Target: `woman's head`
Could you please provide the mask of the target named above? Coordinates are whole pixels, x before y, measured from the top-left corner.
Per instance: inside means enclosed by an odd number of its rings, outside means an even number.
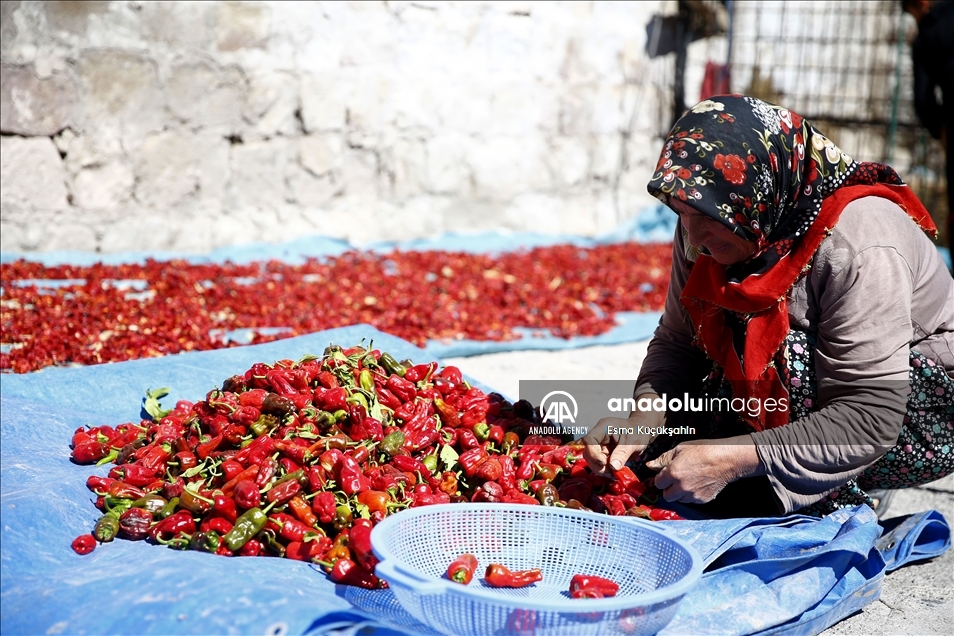
[[[653,177],[648,186],[649,192],[674,209],[686,207],[720,225],[722,231],[713,229],[713,245],[734,245],[725,232],[752,245],[750,250],[732,250],[732,254],[742,255],[740,262],[772,249],[779,257],[790,249],[793,241],[807,230],[817,215],[824,197],[839,186],[858,165],[798,114],[751,97],[719,96],[700,102],[679,119],[667,138]],[[723,250],[714,260],[728,265],[729,251]],[[688,212],[682,211],[683,224],[689,219]],[[692,243],[713,252],[710,245]]]

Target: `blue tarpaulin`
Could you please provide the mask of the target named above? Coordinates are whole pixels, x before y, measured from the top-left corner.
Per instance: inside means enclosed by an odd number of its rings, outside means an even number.
[[[428,359],[426,351],[366,326],[354,326],[266,344],[80,368],[50,368],[33,374],[0,376],[0,469],[2,516],[0,535],[0,632],[5,633],[149,634],[268,633],[422,633],[426,631],[396,604],[391,593],[336,586],[309,564],[274,558],[224,558],[197,552],[180,552],[143,542],[115,541],[81,557],[69,549],[73,537],[90,531],[99,515],[84,484],[89,473],[106,474],[110,466],[84,467],[70,463],[68,442],[77,426],[137,422],[145,390],[170,386],[168,405],[179,399],[197,400],[228,377],[258,362],[320,354],[329,343],[354,344],[364,338],[399,358]],[[950,530],[944,518],[936,511],[892,521],[885,535],[871,512],[862,506],[821,519],[800,518],[668,522],[666,526],[700,550],[710,568],[698,586],[688,595],[666,633],[816,633],[877,598],[885,569],[943,553],[950,546]]]

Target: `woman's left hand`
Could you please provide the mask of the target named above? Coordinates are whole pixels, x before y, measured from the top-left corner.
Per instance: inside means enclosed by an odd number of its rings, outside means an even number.
[[[648,468],[659,471],[655,478],[655,484],[663,493],[663,497],[669,502],[696,503],[706,503],[714,499],[727,484],[740,478],[760,474],[761,464],[754,444],[748,435],[722,440],[696,440],[682,443],[646,464]]]

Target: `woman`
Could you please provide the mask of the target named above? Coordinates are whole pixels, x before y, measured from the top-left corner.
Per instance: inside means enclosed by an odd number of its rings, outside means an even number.
[[[684,115],[671,130],[648,190],[679,214],[670,287],[662,319],[649,347],[634,394],[640,407],[627,419],[605,418],[587,436],[586,458],[593,469],[620,468],[632,455],[639,466],[658,472],[654,481],[668,501],[717,504],[714,514],[740,515],[790,513],[826,514],[840,507],[872,502],[866,491],[914,486],[941,478],[954,469],[954,284],[925,231],[936,231],[926,210],[890,167],[853,161],[799,115],[752,97],[725,96],[703,101]],[[694,437],[640,436],[638,426],[656,428],[664,424],[693,426]],[[634,429],[631,435],[607,435],[607,425]],[[659,396],[668,396],[666,410],[653,410],[650,405]]]

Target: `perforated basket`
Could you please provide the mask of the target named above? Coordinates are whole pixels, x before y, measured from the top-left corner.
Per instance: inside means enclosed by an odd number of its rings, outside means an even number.
[[[685,593],[697,582],[702,572],[702,560],[694,549],[653,523],[630,517],[617,517],[563,508],[505,504],[448,504],[409,509],[386,518],[374,528],[371,537],[373,550],[380,560],[376,574],[388,581],[398,601],[415,619],[441,633],[457,635],[522,634],[655,634],[670,621]],[[544,581],[520,589],[492,588],[481,581],[484,568],[494,562],[515,570],[541,567]],[[621,585],[617,597],[601,599],[572,599],[568,594],[569,582],[576,573],[606,577]],[[461,554],[474,553],[480,564],[472,582],[465,587],[443,577],[449,564]]]

